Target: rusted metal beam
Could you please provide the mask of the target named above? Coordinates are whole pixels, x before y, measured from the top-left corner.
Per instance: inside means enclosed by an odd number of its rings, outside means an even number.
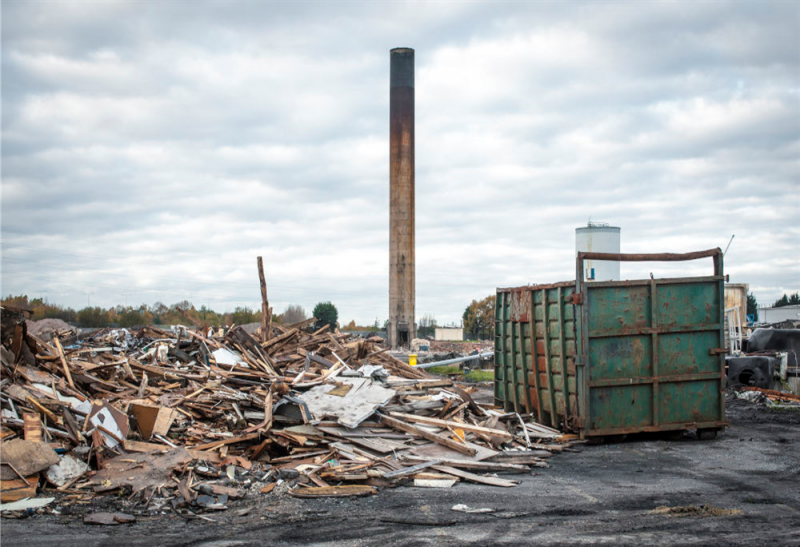
[[[646,432],[656,432],[687,429],[694,429],[717,428],[726,427],[730,425],[729,421],[719,421],[691,422],[672,423],[655,426],[636,426],[620,428],[612,428],[592,429],[586,430],[586,437],[628,434]]]
[[[502,310],[502,302],[504,298],[504,294],[498,292],[496,296],[495,306],[494,315],[495,313],[494,336],[494,348],[495,353],[494,360],[494,391],[495,405],[502,401],[500,396],[499,381],[500,376],[497,372],[503,370],[500,368],[502,341],[500,338],[501,329],[499,324]],[[504,382],[505,380],[504,372],[502,376]],[[505,397],[505,390],[503,394]]]
[[[622,261],[686,261],[704,258],[721,256],[722,252],[719,248],[681,254],[677,253],[634,254],[616,253],[579,252],[577,256],[578,260],[582,260],[586,259],[591,260]]]
[[[681,382],[693,382],[707,380],[717,380],[719,377],[719,373],[715,372],[709,372],[685,374],[657,376],[637,377],[626,377],[596,380],[589,381],[589,387],[601,387],[628,386],[652,384],[654,382],[672,383]]]
[[[650,300],[650,325],[653,330],[651,334],[651,364],[652,386],[652,425],[657,427],[660,423],[660,404],[661,400],[660,396],[659,367],[659,333],[660,331],[658,323],[658,295],[657,286],[654,280],[651,280],[649,288]]]
[[[503,362],[504,401],[504,411],[511,411],[510,403],[511,399],[509,396],[509,380],[508,349],[506,319],[506,311],[508,304],[508,299],[506,296],[503,300],[503,308],[501,312],[501,322],[502,344],[503,352],[502,356]]]
[[[590,338],[602,338],[628,336],[660,334],[670,334],[689,333],[711,331],[715,331],[722,328],[721,324],[716,324],[698,325],[670,326],[652,327],[624,328],[614,331],[594,330],[589,332]]]

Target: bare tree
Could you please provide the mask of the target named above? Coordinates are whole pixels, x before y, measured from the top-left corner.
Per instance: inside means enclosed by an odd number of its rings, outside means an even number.
[[[154,315],[162,315],[166,314],[169,310],[169,308],[161,302],[159,300],[148,309]]]
[[[187,300],[183,300],[183,301],[176,303],[171,306],[171,309],[176,310],[182,312],[186,312],[194,308],[192,304]]]
[[[435,334],[435,330],[437,323],[434,315],[429,313],[424,315],[419,321],[418,335],[421,337],[433,336]]]
[[[421,327],[437,327],[437,322],[435,316],[431,314],[424,314],[420,320],[419,325]]]
[[[281,324],[291,324],[300,322],[305,321],[308,317],[303,307],[299,305],[289,305],[280,316]]]

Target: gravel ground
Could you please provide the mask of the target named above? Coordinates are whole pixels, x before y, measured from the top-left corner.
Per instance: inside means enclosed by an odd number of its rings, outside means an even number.
[[[376,545],[568,545],[591,544],[628,545],[800,545],[800,412],[774,412],[745,401],[730,401],[728,417],[733,424],[714,441],[698,441],[690,434],[675,443],[652,436],[630,438],[624,442],[584,447],[579,453],[564,453],[551,459],[552,467],[521,476],[521,486],[505,489],[461,483],[450,489],[399,488],[386,490],[371,498],[304,500],[283,496],[259,495],[230,504],[228,511],[207,515],[217,521],[186,520],[172,513],[155,517],[140,517],[137,523],[112,527],[83,525],[81,516],[90,506],[72,508],[61,515],[39,515],[23,520],[3,519],[0,537],[4,545],[70,547],[148,545],[215,547],[259,545],[282,546],[303,544],[337,546]],[[492,514],[464,514],[450,509],[457,504],[497,510]],[[658,507],[690,507],[677,516]]]

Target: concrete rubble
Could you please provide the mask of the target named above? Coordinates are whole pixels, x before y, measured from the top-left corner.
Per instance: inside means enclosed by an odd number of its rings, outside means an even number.
[[[471,388],[426,373],[390,356],[379,338],[360,339],[325,328],[314,330],[313,319],[293,326],[271,325],[269,335],[255,338],[237,326],[222,336],[182,328],[176,333],[149,326],[135,330],[103,329],[78,342],[64,345],[57,334],[49,343],[29,332],[24,321],[18,322],[0,353],[2,369],[1,486],[3,516],[21,517],[36,511],[59,511],[72,504],[113,505],[126,513],[99,511],[86,516],[86,524],[117,524],[135,521],[135,515],[176,513],[188,519],[227,509],[231,500],[288,495],[299,498],[363,496],[400,485],[424,488],[448,488],[463,481],[508,488],[518,483],[497,474],[530,473],[532,468],[547,467],[547,458],[576,444],[577,439],[471,398]],[[56,497],[45,505],[31,500]]]

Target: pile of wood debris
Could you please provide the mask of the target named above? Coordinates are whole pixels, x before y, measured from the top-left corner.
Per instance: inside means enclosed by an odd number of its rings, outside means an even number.
[[[292,326],[270,325],[269,335],[258,339],[235,327],[222,337],[180,329],[175,333],[148,326],[134,331],[104,329],[80,342],[65,346],[58,337],[48,343],[27,332],[24,321],[17,324],[8,344],[2,347],[2,428],[2,510],[31,508],[48,503],[89,502],[100,493],[130,491],[127,503],[140,511],[201,512],[226,508],[229,499],[286,493],[298,497],[365,495],[389,486],[448,487],[462,480],[504,487],[517,484],[497,473],[526,473],[533,467],[547,467],[546,458],[569,447],[575,438],[474,401],[469,392],[448,380],[435,377],[389,356],[378,339],[351,339],[346,334],[310,327],[314,319]],[[121,521],[106,515],[93,520]]]

